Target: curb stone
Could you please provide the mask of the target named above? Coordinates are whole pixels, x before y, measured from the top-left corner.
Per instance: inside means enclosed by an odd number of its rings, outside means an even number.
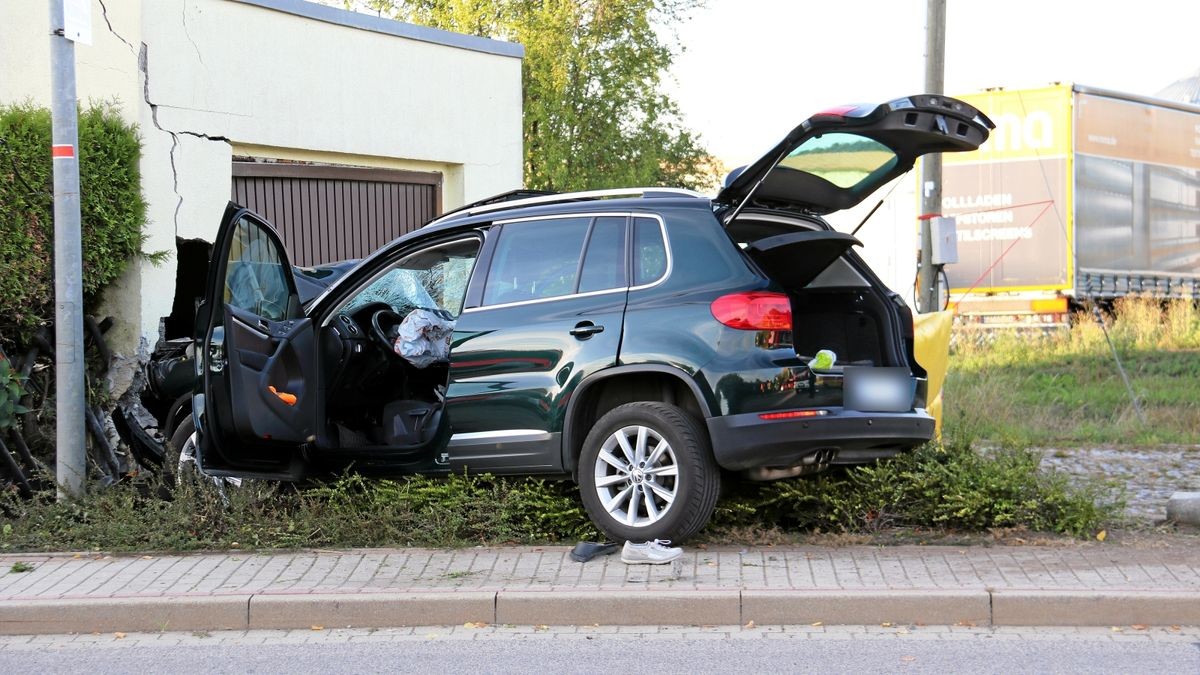
[[[996,590],[991,593],[993,624],[1012,626],[1124,626],[1137,624],[1150,625],[1200,625],[1200,592],[1111,591],[1049,591],[1027,590]]]
[[[25,634],[109,632],[117,631],[136,632],[244,629],[247,624],[248,606],[251,599],[250,595],[228,595],[224,596],[186,596],[143,598],[121,598],[74,600],[7,600],[0,603],[0,634],[18,635]]]
[[[495,623],[565,625],[731,625],[741,623],[740,591],[621,591],[499,591],[496,600]]]
[[[816,622],[833,625],[858,625],[888,623],[901,624],[949,625],[959,623],[983,626],[991,623],[989,591],[977,590],[915,591],[910,590],[852,591],[742,591],[742,623],[752,620],[759,624],[810,624]]]
[[[563,625],[736,625],[754,621],[757,625],[822,623],[828,625],[923,624],[927,625],[1028,626],[1200,625],[1200,591],[970,590],[882,590],[874,591],[659,590],[569,591],[470,591],[450,593],[341,593],[290,595],[276,594],[61,600],[11,600],[0,603],[0,634],[24,634],[247,629],[304,629],[314,627],[392,627],[408,625],[459,625],[468,622]]]
[[[377,593],[357,594],[255,595],[250,598],[247,629],[284,629],[309,628],[313,626],[379,628],[407,625],[447,625],[471,622],[494,623],[496,611],[496,592],[457,592],[453,593]]]
[[[1167,520],[1187,525],[1200,526],[1200,492],[1174,492],[1168,501],[1166,509]]]

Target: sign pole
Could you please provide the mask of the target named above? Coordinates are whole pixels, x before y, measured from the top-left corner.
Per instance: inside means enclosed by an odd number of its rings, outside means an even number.
[[[941,310],[937,305],[937,270],[932,263],[932,238],[930,216],[941,215],[942,179],[942,157],[940,153],[933,153],[922,158],[922,215],[920,221],[921,253],[918,277],[917,299],[919,310],[923,313]],[[944,93],[944,65],[946,0],[927,0],[927,32],[925,70],[925,92],[940,95]]]
[[[56,473],[59,500],[82,495],[86,477],[85,418],[86,393],[83,339],[81,233],[78,152],[78,121],[74,43],[65,36],[64,0],[50,0],[52,95],[52,145],[54,197],[56,400]]]

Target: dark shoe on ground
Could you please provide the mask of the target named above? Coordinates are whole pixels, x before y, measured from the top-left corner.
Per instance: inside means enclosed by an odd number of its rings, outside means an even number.
[[[616,551],[617,544],[612,542],[598,542],[584,541],[578,543],[569,554],[570,559],[576,562],[586,562],[596,557],[603,555],[608,555]]]

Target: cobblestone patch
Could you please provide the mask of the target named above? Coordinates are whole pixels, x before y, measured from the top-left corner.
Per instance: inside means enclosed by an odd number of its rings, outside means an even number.
[[[1125,487],[1127,500],[1126,515],[1135,522],[1156,522],[1165,519],[1166,504],[1171,495],[1178,491],[1200,491],[1200,446],[1163,446],[1146,448],[1105,448],[1045,449],[1041,466],[1065,473],[1076,479],[1091,478],[1115,481]]]

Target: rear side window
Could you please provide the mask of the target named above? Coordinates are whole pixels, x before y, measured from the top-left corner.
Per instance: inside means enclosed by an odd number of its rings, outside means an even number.
[[[626,286],[624,261],[627,218],[622,216],[604,216],[596,218],[588,238],[587,249],[581,270],[578,292],[583,293],[618,288]]]
[[[575,292],[584,242],[592,218],[556,218],[544,220],[516,222],[503,225],[486,281],[483,300],[485,306],[564,296]]]
[[[663,277],[667,270],[667,253],[659,222],[651,218],[638,217],[634,221],[633,255],[634,287],[653,283]]]

